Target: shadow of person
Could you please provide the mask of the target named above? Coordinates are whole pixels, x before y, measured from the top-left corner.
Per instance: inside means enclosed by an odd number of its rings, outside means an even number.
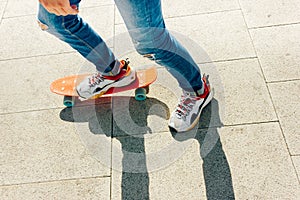
[[[149,199],[149,176],[146,163],[146,157],[144,141],[144,135],[153,131],[147,125],[147,119],[150,114],[156,115],[164,119],[168,119],[170,114],[167,105],[156,99],[150,98],[142,102],[137,102],[134,98],[126,97],[113,97],[113,103],[103,103],[90,106],[82,106],[63,109],[60,114],[62,120],[79,123],[88,121],[89,131],[96,135],[104,135],[115,138],[121,143],[121,156],[114,158],[115,154],[112,163],[116,162],[117,164],[112,166],[113,169],[120,169],[122,172],[121,194],[123,199]],[[220,199],[235,199],[230,170],[219,136],[218,128],[222,126],[219,115],[219,108],[218,101],[213,99],[211,103],[204,109],[198,127],[189,132],[183,133],[176,133],[171,131],[173,138],[178,141],[183,141],[194,138],[200,143],[200,156],[203,160],[203,172],[205,180],[207,199],[211,200]],[[122,159],[120,168],[117,167],[119,158]],[[106,100],[103,102],[110,102],[110,100]],[[89,133],[88,137],[92,136]]]
[[[203,172],[205,181],[206,191],[206,195],[208,200],[220,200],[235,199],[233,187],[231,174],[228,162],[225,154],[223,150],[219,135],[218,130],[222,125],[219,114],[219,105],[217,100],[213,99],[209,105],[202,112],[198,127],[192,130],[185,133],[177,133],[173,130],[171,130],[172,136],[178,141],[184,141],[193,138],[197,140],[200,145],[200,156],[203,161]]]
[[[95,135],[100,135],[104,134],[108,137],[116,138],[121,144],[121,155],[116,155],[119,149],[115,149],[115,145],[113,145],[112,152],[112,168],[117,170],[122,171],[121,195],[123,200],[145,200],[149,199],[149,177],[146,162],[146,157],[144,141],[144,134],[152,133],[152,129],[148,127],[147,121],[148,115],[155,115],[164,119],[169,119],[169,110],[166,104],[154,98],[149,98],[145,101],[137,101],[133,98],[127,97],[113,97],[112,103],[105,103],[95,104],[88,106],[81,106],[63,109],[60,113],[60,118],[65,121],[79,123],[84,122],[88,122],[89,132],[91,132]],[[87,140],[85,146],[92,151],[95,146],[96,141],[92,144]],[[89,136],[83,135],[86,134],[77,131],[83,141]],[[121,167],[117,166],[120,159],[117,158],[122,158]],[[101,101],[109,102],[104,96]]]

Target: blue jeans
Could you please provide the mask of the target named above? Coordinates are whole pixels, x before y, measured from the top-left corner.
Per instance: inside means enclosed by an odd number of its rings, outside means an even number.
[[[202,87],[202,81],[200,71],[196,63],[187,51],[169,32],[166,28],[162,14],[160,0],[114,0],[122,16],[133,42],[138,53],[151,59],[155,60],[156,63],[166,67],[171,74],[176,78],[181,88],[191,91],[199,91]],[[42,29],[54,35],[63,41],[66,42],[88,60],[96,66],[97,70],[105,74],[115,74],[119,69],[119,61],[103,40],[79,15],[57,16],[48,12],[42,5],[39,5],[38,19]],[[70,0],[70,4],[79,6],[80,0]]]

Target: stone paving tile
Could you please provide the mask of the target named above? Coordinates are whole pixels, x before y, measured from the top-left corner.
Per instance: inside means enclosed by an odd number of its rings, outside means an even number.
[[[279,127],[278,123],[268,123],[266,124],[247,125],[205,130],[183,134],[172,135],[168,132],[157,134],[147,134],[142,137],[136,137],[132,136],[116,138],[113,141],[113,162],[112,185],[112,199],[144,199],[149,196],[154,199],[233,199],[233,195],[237,199],[296,199],[299,195],[299,184]],[[125,170],[120,173],[120,169]]]
[[[215,89],[215,100],[212,105],[212,107],[202,114],[201,122],[203,121],[205,127],[210,126],[216,126],[220,125],[219,119],[215,118],[210,112],[215,109],[219,110],[220,114],[221,123],[227,125],[273,121],[277,120],[277,118],[266,86],[257,59],[247,59],[245,60],[231,61],[200,65],[202,72],[210,75],[210,79],[211,83]],[[168,131],[168,123],[170,114],[175,108],[181,95],[181,91],[176,80],[164,69],[158,69],[158,79],[154,84],[150,86],[149,98],[144,102],[137,102],[132,98],[134,95],[133,91],[123,94],[124,98],[116,97],[112,99],[112,104],[114,120],[114,136],[121,136],[129,133],[132,135],[150,132],[158,133],[156,132]]]
[[[3,199],[12,199],[16,200],[29,199],[33,200],[42,199],[69,199],[80,200],[85,199],[110,200],[110,178],[95,178],[93,179],[83,179],[63,181],[56,182],[42,183],[28,184],[22,185],[8,186],[0,187],[0,197]]]
[[[199,14],[202,13],[215,12],[229,10],[236,9],[240,9],[239,5],[237,0],[231,1],[233,0],[219,0],[215,1],[203,0],[199,1],[195,0],[184,0],[180,1],[162,0],[162,8],[164,17],[166,18],[182,16]],[[117,8],[116,10],[116,16],[115,23],[118,24],[124,23],[122,18]]]
[[[56,54],[66,52],[74,51],[71,47],[49,34],[45,32],[41,31],[37,24],[35,16],[24,16],[26,17],[11,18],[3,20],[1,25],[0,34],[5,37],[1,37],[0,41],[2,45],[0,48],[0,59],[9,59],[21,57],[26,57],[39,55],[52,54]],[[113,5],[109,6],[106,6],[94,8],[90,8],[82,9],[82,13],[85,18],[90,20],[95,29],[104,39],[109,38],[113,36]],[[93,13],[94,11],[102,14],[104,19],[111,19],[109,20],[99,20],[91,19],[95,17]]]
[[[0,39],[1,44],[0,51],[0,60],[5,59],[9,59],[22,57],[26,57],[40,55],[68,52],[73,51],[73,49],[66,44],[63,43],[56,38],[49,34],[40,30],[36,21],[36,16],[27,16],[25,17],[13,18],[2,20],[0,31],[1,38]]]
[[[25,1],[19,0],[9,0],[8,3],[6,11],[4,17],[6,18],[19,16],[30,15],[35,15],[37,14],[38,6],[38,1],[36,0],[29,0]],[[111,0],[96,1],[90,0],[84,0],[80,5],[81,8],[89,7],[93,6],[97,6],[108,5],[113,4],[113,1]]]
[[[256,51],[266,78],[267,82],[274,81],[280,81],[296,79],[300,79],[300,68],[298,67],[300,60],[299,54],[300,50],[300,43],[299,39],[300,29],[300,24],[295,25],[291,25],[250,30],[253,40]]]
[[[50,85],[53,80],[66,76],[79,73],[84,67],[86,63],[80,54],[75,53],[69,53],[71,54],[66,54],[19,59],[4,61],[0,61],[0,66],[1,72],[0,77],[0,83],[6,87],[1,87],[0,91],[4,94],[0,101],[0,113],[16,112],[51,108],[58,107],[62,107],[63,97],[51,93],[50,89]],[[95,69],[94,67],[90,67],[90,69]],[[7,89],[9,83],[10,89]]]
[[[82,143],[89,154],[92,158],[100,162],[105,168],[110,168],[111,164],[111,160],[110,156],[111,148],[112,126],[112,118],[111,103],[101,103],[103,102],[92,105],[86,106],[76,106],[72,108],[67,108],[63,109],[60,113],[60,118],[65,121],[73,123],[76,129],[76,133],[79,135],[81,143]],[[106,99],[105,97],[102,97],[101,100]]]
[[[102,164],[87,152],[81,139],[75,132],[80,131],[79,127],[66,121],[64,111],[56,110],[45,110],[41,111],[20,113],[4,115],[0,115],[1,149],[0,164],[1,162],[0,175],[0,185],[6,185],[39,182],[90,177],[101,176],[108,176],[110,173],[109,167]],[[110,148],[107,148],[102,154],[104,159],[110,160]],[[110,139],[106,140],[105,136],[97,136],[102,138],[103,143],[107,140],[107,145],[110,146]],[[79,125],[87,127],[87,124],[80,123]]]
[[[162,7],[164,14],[165,17],[172,17],[188,15],[193,15],[201,13],[213,12],[229,10],[236,9],[240,9],[239,4],[237,0],[219,0],[215,1],[203,0],[200,1],[194,0],[173,1],[167,0],[162,0]]]
[[[211,74],[211,80],[215,87],[215,97],[219,102],[219,106],[225,112],[220,116],[222,122],[227,125],[262,122],[275,121],[277,119],[263,76],[257,59],[246,59],[244,60],[231,61],[200,65],[204,72]],[[215,70],[216,67],[218,73],[214,72],[210,73],[211,70]]]
[[[300,154],[300,129],[299,131],[300,123],[299,121],[300,117],[300,106],[299,101],[300,97],[299,93],[300,89],[300,81],[290,81],[288,82],[272,83],[268,85],[278,116],[284,134],[291,154],[293,155]],[[286,99],[282,98],[286,97]]]
[[[281,132],[278,123],[270,123],[264,124],[247,126],[229,127],[220,134],[222,143],[227,156],[228,161],[232,174],[233,183],[236,199],[297,199],[300,195],[300,189],[294,169]]]
[[[150,199],[178,199],[205,199],[205,189],[204,178],[202,173],[203,169],[202,167],[203,163],[199,155],[199,144],[193,140],[182,141],[175,141],[171,134],[166,133],[145,135],[142,137],[127,137],[117,138],[113,140],[113,161],[112,184],[112,199]]]
[[[183,34],[187,37],[191,38],[197,44],[209,55],[210,59],[206,58],[206,61],[202,55],[201,60],[195,58],[198,62],[207,62],[211,60],[215,61],[218,60],[224,60],[241,58],[250,57],[256,57],[250,37],[242,15],[241,11],[231,11],[229,12],[224,12],[218,13],[189,16],[185,17],[171,18],[166,20],[167,27],[171,30],[173,30]]]
[[[300,22],[300,15],[299,11],[300,7],[300,1],[298,0],[289,1],[281,0],[267,0],[263,1],[257,0],[239,0],[242,9],[245,16],[246,22],[247,20],[248,27],[257,27],[274,25],[291,23]]]
[[[4,18],[14,17],[18,16],[31,15],[36,14],[38,9],[38,1],[34,0],[29,0],[25,1],[19,0],[9,0],[7,6],[5,13]]]

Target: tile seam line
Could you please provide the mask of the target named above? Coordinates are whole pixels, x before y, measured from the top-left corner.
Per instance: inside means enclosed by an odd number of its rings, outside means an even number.
[[[269,120],[269,121],[251,122],[241,123],[229,124],[218,126],[207,127],[203,128],[199,128],[198,130],[202,130],[208,128],[228,127],[239,126],[248,125],[263,124],[270,123],[279,122],[279,120]],[[14,112],[0,113],[0,116],[2,116],[18,114],[28,113],[35,112],[49,111],[65,109],[67,107],[65,107],[61,106],[63,107],[49,108],[33,110],[18,111]],[[96,104],[92,104],[90,105],[86,105],[78,106],[78,108],[81,108],[93,106]],[[106,103],[100,103],[95,105],[99,105],[103,104],[106,105],[110,105],[112,104],[108,102]],[[160,131],[162,132],[158,132],[158,133],[167,132],[165,131]],[[137,133],[136,135],[138,135]],[[120,137],[119,135],[118,137]]]
[[[237,11],[241,11],[240,7],[235,9],[222,10],[216,11],[206,12],[194,13],[196,14],[183,15],[164,17],[165,20],[172,19],[181,18],[195,16],[206,15],[218,13],[232,12]],[[115,22],[115,25],[122,25],[125,23],[123,22],[118,22],[120,23]]]
[[[254,122],[244,123],[238,124],[234,124],[226,125],[216,126],[200,128],[196,129],[199,131],[207,130],[209,128],[226,128],[242,126],[258,125],[262,124],[279,123],[279,121],[277,120],[269,120],[271,121]],[[141,135],[139,134],[135,134],[131,135],[128,135],[114,136],[114,138],[124,138],[134,136]],[[153,134],[166,134],[170,132],[167,130],[163,131],[150,133]],[[184,133],[176,133],[179,134],[186,134]]]
[[[296,166],[294,162],[293,157],[299,157],[300,155],[300,154],[294,154],[296,155],[291,155],[290,158],[292,162],[292,164],[295,170],[296,176],[298,180],[299,186],[300,184],[300,175],[297,170]]]
[[[18,57],[8,58],[0,59],[0,62],[7,61],[18,60],[25,59],[36,58],[49,56],[53,56],[66,54],[79,53],[75,50],[69,50],[71,51],[67,51],[58,53],[53,53],[43,54],[28,56]],[[113,48],[111,47],[109,46],[109,48]]]
[[[229,62],[236,61],[245,60],[258,59],[258,57],[256,56],[251,56],[247,57],[235,58],[230,59],[218,60],[214,60],[206,62],[197,62],[197,64],[207,64],[216,63]]]
[[[299,25],[300,23],[300,22],[295,22],[291,23],[286,23],[280,24],[268,25],[264,26],[252,27],[247,28],[250,30],[264,29],[276,27],[282,27],[295,25]]]
[[[201,65],[206,64],[221,63],[229,62],[240,61],[249,60],[258,59],[258,57],[256,56],[251,56],[249,57],[234,58],[232,59],[218,60],[214,60],[206,62],[196,62],[196,64]],[[157,64],[157,69],[164,69],[165,67],[158,65]]]
[[[235,9],[220,10],[208,12],[201,12],[192,14],[184,15],[173,16],[165,17],[165,19],[169,19],[180,18],[193,16],[206,15],[218,13],[232,12],[237,11],[241,11],[240,7]]]
[[[299,185],[300,183],[300,178],[297,171],[295,164],[292,158],[292,154],[287,142],[287,140],[284,133],[281,123],[279,119],[278,113],[276,109],[275,108],[275,104],[272,96],[271,95],[270,91],[269,86],[270,85],[266,84],[273,106],[274,107],[276,116],[279,121],[278,124],[279,122],[280,131],[281,129],[281,134],[284,140],[286,147],[287,150],[292,164],[294,168],[294,171],[296,175]]]
[[[280,122],[278,116],[273,99],[272,98],[268,85],[266,79],[266,77],[259,58],[257,59],[259,66],[260,70],[263,76],[264,81],[268,92],[269,97],[271,101],[274,112],[279,124],[281,131],[282,136],[283,136],[285,144],[289,154],[290,156],[290,151],[287,145],[287,142],[285,137],[284,136]],[[246,25],[248,34],[251,40],[251,43],[254,51],[257,57],[258,57],[258,54],[255,46],[254,41],[249,29],[245,16],[243,10],[242,11],[242,15],[245,25]],[[242,8],[240,1],[241,0],[238,0],[238,4],[240,5],[240,8]]]
[[[113,176],[112,178],[113,172],[113,139],[114,127],[114,123],[113,110],[111,113],[111,131],[110,136],[111,134],[110,142],[111,146],[110,147],[110,183],[109,187],[110,191],[109,198],[111,200],[113,199],[112,191],[113,185]],[[113,24],[114,22],[113,29],[113,49],[115,49],[115,45],[116,29],[115,23],[116,21],[116,11],[117,9],[115,4],[114,3],[114,8],[113,13],[114,11],[113,18],[114,16]],[[113,99],[111,99],[111,111],[113,108]]]
[[[0,59],[0,62],[9,61],[18,60],[25,59],[36,58],[49,56],[53,56],[67,54],[77,53],[77,51],[73,50],[72,51],[68,51],[59,53],[52,53],[46,54],[34,55],[30,56],[16,57],[4,59]]]
[[[300,79],[296,78],[296,79],[285,80],[271,81],[265,83],[269,84],[284,83],[289,82],[287,83],[291,82],[295,82],[300,81]]]
[[[0,62],[10,61],[17,60],[28,59],[33,58],[37,58],[51,56],[55,56],[67,54],[73,54],[78,52],[74,50],[70,51],[58,53],[55,53],[45,54],[29,56],[19,57],[4,59],[0,59]],[[206,62],[197,62],[197,64],[205,64],[214,63],[227,62],[243,60],[258,59],[258,57],[256,56],[247,56],[245,57],[235,58],[229,59],[231,58],[227,59],[221,60],[223,59],[218,60],[218,59]]]
[[[254,41],[250,32],[245,16],[243,10],[241,11],[243,19],[243,20],[245,24],[249,38],[250,38],[252,47],[257,58],[258,64],[259,62],[259,66],[261,73],[262,73],[265,84],[266,84],[267,80],[266,82],[266,77],[264,72],[259,58],[258,55],[254,42]],[[238,3],[241,9],[241,5],[240,0],[238,0]],[[272,103],[274,111],[275,111],[275,107],[273,103],[273,100]],[[269,90],[268,91],[270,98],[271,96]],[[276,116],[277,118],[278,120],[278,116]]]
[[[0,20],[0,25],[1,25],[4,18],[4,15],[7,8],[8,2],[9,1],[5,1],[5,4],[4,9],[2,15],[3,16],[0,16],[1,17]]]
[[[112,195],[113,179],[112,175],[113,173],[113,168],[112,164],[113,166],[113,160],[112,162],[113,158],[113,154],[112,156],[113,150],[113,133],[112,134],[111,132],[111,137],[110,141],[111,145],[110,150],[110,159],[111,157],[110,162],[110,186],[109,184],[110,192],[110,199],[112,200]],[[112,129],[111,127],[112,133],[113,131],[113,127]]]
[[[234,127],[241,126],[256,125],[264,124],[273,123],[279,123],[279,120],[271,120],[267,121],[253,122],[240,123],[232,124],[227,124],[222,127]]]
[[[2,19],[6,20],[7,19],[11,19],[25,17],[35,16],[37,15],[37,11],[36,13],[32,14],[34,13],[19,15],[13,16],[9,16],[5,17],[4,14],[3,12],[3,16]],[[96,8],[105,7],[112,6],[115,4],[103,4],[105,5],[90,6],[85,7],[81,7],[81,9],[87,9]]]
[[[34,112],[40,112],[45,111],[56,110],[63,109],[61,108],[47,108],[43,109],[29,110],[18,111],[12,112],[3,113],[0,113],[0,116],[12,115],[17,114],[29,113]]]
[[[11,112],[4,113],[0,113],[0,116],[10,115],[17,114],[28,113],[35,112],[50,111],[57,110],[61,110],[67,108],[67,107],[62,106],[60,107],[46,108],[42,109],[38,109],[34,110],[35,109],[30,110],[26,110]],[[88,105],[76,106],[74,107],[77,108],[81,108],[94,106],[103,105],[107,105],[112,104],[108,102],[106,103],[100,103]],[[72,109],[71,107],[70,109]]]
[[[53,180],[43,181],[38,181],[28,182],[12,184],[6,184],[0,185],[0,189],[2,187],[9,187],[28,185],[43,184],[52,183],[56,183],[72,181],[81,180],[88,180],[95,179],[108,178],[111,176],[107,175],[102,175],[104,176],[96,176],[86,177],[78,178],[62,179]]]
[[[277,111],[275,105],[273,98],[270,91],[269,85],[270,85],[273,83],[267,83],[266,81],[266,85],[271,99],[275,112],[276,116],[279,121],[280,128],[282,133],[282,135],[285,141],[289,154],[291,157],[291,153],[289,147],[287,143],[286,138],[284,134],[282,126],[279,119],[280,119]],[[283,83],[281,82],[275,82],[274,84],[277,83]],[[284,81],[287,82],[289,81]],[[260,64],[261,66],[261,63]]]

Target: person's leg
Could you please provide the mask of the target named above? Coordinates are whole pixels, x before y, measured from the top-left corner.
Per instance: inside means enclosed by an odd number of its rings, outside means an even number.
[[[107,46],[100,36],[78,15],[57,16],[50,13],[40,4],[38,16],[39,24],[42,29],[54,35],[74,48],[82,55],[96,66],[97,71],[95,74],[89,75],[80,83],[77,85],[76,90],[78,94],[83,100],[91,98],[93,96],[105,93],[109,89],[113,87],[121,87],[129,84],[135,80],[135,71],[129,66],[127,61],[118,61],[112,52]],[[80,0],[70,0],[70,4],[79,6]]]
[[[72,47],[78,51],[79,53],[96,66],[97,70],[103,74],[107,73],[107,75],[114,75],[118,74],[120,64],[112,52],[107,46],[100,36],[78,15],[58,16],[54,15],[56,14],[49,13],[40,3],[39,8],[38,19],[40,27],[44,30],[54,35],[63,41],[67,43]],[[70,0],[70,4],[79,6],[80,0]]]
[[[202,85],[203,85],[199,68],[193,59],[187,51],[166,29],[161,9],[161,4],[160,0],[114,0],[125,22],[127,28],[133,41],[137,51],[142,55],[154,60],[159,64],[166,67],[177,80],[181,88],[188,91],[192,91],[193,90],[201,93],[203,92]]]
[[[179,104],[172,114],[170,118],[169,126],[179,132],[187,131],[194,127],[198,122],[203,108],[211,101],[213,94],[209,83],[206,77],[201,77],[200,71],[196,63],[184,47],[173,37],[170,34],[166,28],[162,14],[160,0],[114,0],[124,20],[137,51],[142,55],[154,60],[159,64],[165,66],[177,80],[183,91]]]

